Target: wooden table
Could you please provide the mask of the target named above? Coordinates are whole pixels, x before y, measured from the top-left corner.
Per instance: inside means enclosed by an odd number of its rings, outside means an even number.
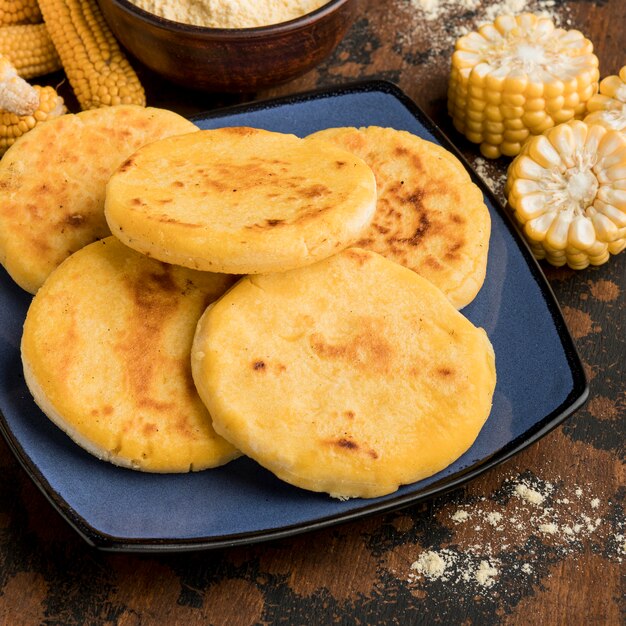
[[[592,388],[589,402],[563,425],[524,452],[458,490],[421,505],[289,539],[241,548],[207,552],[155,555],[110,554],[94,551],[75,535],[34,486],[4,444],[0,441],[0,623],[5,624],[291,624],[619,624],[626,613],[623,582],[626,551],[624,520],[624,471],[626,252],[602,267],[580,271],[544,267],[580,352]],[[256,97],[279,95],[366,77],[390,79],[400,85],[448,134],[500,194],[506,162],[487,163],[451,127],[444,109],[449,60],[455,37],[493,9],[491,1],[474,10],[454,8],[454,1],[441,2],[438,18],[427,20],[417,0],[363,1],[361,15],[338,50],[316,70],[294,82]],[[565,25],[582,30],[595,44],[603,76],[617,72],[625,60],[626,9],[622,0],[590,1],[578,0],[547,7]],[[192,113],[233,100],[180,90],[139,69],[146,84],[150,104]],[[545,8],[550,2],[527,1],[529,8]]]

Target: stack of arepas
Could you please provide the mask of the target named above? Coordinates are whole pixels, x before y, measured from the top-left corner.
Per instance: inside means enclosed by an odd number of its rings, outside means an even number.
[[[216,467],[244,453],[290,484],[340,497],[377,497],[442,470],[471,446],[490,413],[496,377],[493,350],[485,332],[457,311],[473,299],[484,281],[490,230],[489,210],[459,161],[442,148],[403,131],[373,127],[330,129],[302,139],[292,135],[239,127],[200,131],[172,112],[134,107],[113,107],[47,122],[19,139],[0,162],[0,260],[17,282],[35,295],[23,327],[22,354],[26,381],[40,408],[77,443],[100,458],[129,468],[157,472],[178,472]],[[128,116],[113,134],[109,117]],[[78,128],[85,140],[75,141]]]

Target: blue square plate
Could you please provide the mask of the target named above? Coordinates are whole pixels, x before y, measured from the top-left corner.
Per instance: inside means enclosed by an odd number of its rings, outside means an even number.
[[[22,465],[59,512],[89,543],[102,549],[133,551],[186,550],[229,546],[282,537],[411,504],[460,485],[537,440],[581,406],[589,395],[583,369],[551,289],[522,239],[483,182],[467,166],[473,179],[482,189],[493,221],[486,281],[477,298],[463,312],[473,323],[486,329],[495,349],[498,378],[491,415],[473,447],[445,471],[379,499],[341,501],[286,485],[249,459],[242,458],[216,469],[185,475],[153,475],[124,469],[99,461],[82,450],[50,422],[34,404],[23,380],[19,349],[21,331],[30,298],[0,269],[0,428]],[[368,82],[208,113],[193,120],[203,129],[244,124],[303,136],[326,127],[377,125],[408,130],[459,155],[438,128],[396,87],[386,82]]]

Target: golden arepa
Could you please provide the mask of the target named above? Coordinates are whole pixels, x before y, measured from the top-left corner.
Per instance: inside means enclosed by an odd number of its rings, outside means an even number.
[[[460,309],[472,301],[481,288],[485,277],[491,225],[489,213],[480,190],[471,180],[463,165],[455,156],[441,147],[405,131],[372,126],[365,128],[333,128],[313,134],[309,138],[331,142],[360,156],[374,170],[378,188],[378,200],[376,212],[369,228],[356,245],[374,251],[411,269],[428,279],[445,293],[456,308]]]
[[[331,255],[348,246],[361,236],[372,218],[376,204],[376,186],[373,172],[360,158],[331,144],[303,140],[291,135],[244,127],[200,131],[191,135],[168,138],[141,148],[119,168],[108,183],[105,213],[112,233],[132,248],[166,262],[202,270],[240,274],[283,271],[306,265]]]
[[[414,482],[444,469],[471,446],[490,412],[496,377],[494,352],[485,332],[475,326],[453,307],[440,290],[414,272],[371,251],[351,247],[321,262],[290,272],[245,277],[207,311],[200,320],[192,348],[192,372],[197,389],[211,413],[215,430],[246,454],[290,484],[339,497],[375,497],[394,492],[400,485]]]
[[[47,277],[65,258],[85,245],[110,234],[104,215],[104,196],[106,183],[114,170],[135,150],[146,143],[166,136],[197,131],[197,127],[186,119],[170,111],[131,105],[119,105],[65,115],[37,126],[19,138],[0,161],[0,260],[14,280],[27,291],[35,293]]]
[[[220,296],[234,282],[231,276],[197,272],[150,259],[126,247],[112,236],[87,246],[74,254],[53,272],[34,298],[27,314],[22,341],[22,357],[26,381],[34,399],[48,417],[77,443],[96,456],[120,466],[151,472],[186,472],[222,465],[239,454],[213,430],[210,416],[195,390],[190,369],[190,350],[197,321],[208,304]]]

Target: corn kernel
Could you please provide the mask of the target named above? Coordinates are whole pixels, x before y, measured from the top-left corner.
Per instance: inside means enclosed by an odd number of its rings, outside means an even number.
[[[487,105],[486,101],[475,98],[470,98],[470,99],[467,105],[467,109],[483,112]]]
[[[504,78],[498,74],[492,73],[486,76],[485,83],[485,88],[489,91],[498,92],[502,92],[504,87]]]
[[[521,129],[519,130],[508,130],[503,133],[503,139],[511,143],[518,143],[522,144],[528,137],[530,133],[530,131],[526,129]]]
[[[546,98],[551,99],[558,97],[563,95],[564,91],[564,86],[563,82],[557,79],[555,79],[544,84],[544,93]]]
[[[625,238],[612,242],[608,243],[608,250],[611,254],[615,255],[623,251],[626,247],[626,238]]]
[[[546,103],[543,98],[535,98],[526,102],[525,109],[527,111],[545,111]]]
[[[522,107],[526,104],[526,99],[523,94],[515,93],[503,93],[501,97],[501,102],[505,105],[509,105],[515,107]]]
[[[475,121],[471,119],[467,119],[465,124],[465,128],[472,132],[479,133],[481,133],[483,128],[483,123],[479,120],[480,121]]]
[[[505,128],[509,130],[520,130],[525,128],[524,122],[520,119],[505,119],[504,124]]]
[[[494,105],[498,105],[501,103],[502,99],[502,95],[500,92],[487,90],[485,95],[486,97],[486,101],[490,104]]]
[[[484,137],[486,142],[492,145],[499,145],[503,143],[503,135],[499,134],[485,133]]]
[[[470,96],[470,100],[473,99],[484,99],[485,92],[483,87],[473,84],[469,84],[468,95]]]
[[[500,108],[502,115],[505,119],[520,119],[524,114],[524,108],[520,106],[502,105]]]
[[[560,110],[553,113],[552,118],[556,124],[563,123],[573,119],[574,115],[574,111],[575,110],[571,109],[564,108]]]
[[[475,143],[479,143],[482,142],[482,133],[466,130],[465,135],[469,140]]]
[[[482,111],[478,111],[471,109],[467,109],[466,112],[466,119],[475,121],[480,122],[483,120],[484,116]]]
[[[505,127],[504,123],[500,122],[485,121],[482,126],[486,132],[494,134],[501,134],[505,131]]]
[[[511,156],[511,157],[516,155],[520,152],[522,144],[518,142],[503,141],[500,145],[500,149],[502,153],[506,156]]]
[[[480,147],[480,151],[483,156],[490,159],[495,159],[501,156],[501,151],[497,146],[493,146],[486,143],[481,143]]]
[[[485,117],[489,120],[495,122],[503,122],[504,117],[500,108],[494,105],[487,105],[485,109]]]
[[[538,110],[534,111],[522,112],[520,117],[526,128],[532,131],[536,127],[540,126],[546,121],[547,115],[544,110]]]
[[[564,98],[564,107],[571,109],[574,109],[580,102],[579,94],[577,92],[573,92]]]
[[[529,82],[525,91],[525,96],[530,99],[540,98],[544,97],[544,84],[540,82]]]

